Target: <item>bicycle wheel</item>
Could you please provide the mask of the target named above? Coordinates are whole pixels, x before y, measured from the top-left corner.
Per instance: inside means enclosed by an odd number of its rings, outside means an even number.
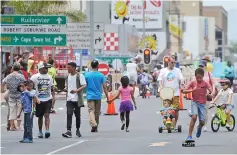
[[[219,117],[216,115],[212,118],[211,123],[211,127],[213,132],[217,132],[219,130],[220,126]]]
[[[233,131],[235,127],[235,118],[231,113],[230,118],[230,126],[232,127],[226,129],[229,131]]]

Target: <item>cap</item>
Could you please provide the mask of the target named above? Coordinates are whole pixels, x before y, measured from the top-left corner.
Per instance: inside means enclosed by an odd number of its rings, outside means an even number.
[[[201,59],[204,60],[205,60],[209,62],[211,61],[209,56],[205,56]]]
[[[138,55],[134,58],[137,59],[141,59],[143,58],[139,55]]]
[[[200,67],[205,67],[207,65],[205,60],[201,60],[199,64]]]
[[[51,68],[52,66],[51,65],[46,63],[40,62],[37,67],[39,68],[37,69],[47,68]]]
[[[15,69],[20,69],[21,66],[19,62],[15,62],[12,67]]]

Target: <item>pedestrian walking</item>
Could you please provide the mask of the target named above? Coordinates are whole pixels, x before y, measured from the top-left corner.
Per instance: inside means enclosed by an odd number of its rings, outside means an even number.
[[[134,89],[137,82],[137,75],[138,77],[137,73],[138,67],[136,63],[131,60],[129,60],[129,61],[126,65],[127,75],[128,75],[130,80],[130,84],[134,86],[133,87]]]
[[[50,136],[49,128],[50,126],[50,117],[49,117],[51,109],[53,109],[52,98],[52,92],[54,92],[53,85],[53,80],[51,76],[49,75],[48,74],[48,68],[52,67],[51,66],[51,65],[41,62],[38,65],[38,67],[39,73],[35,74],[31,77],[31,79],[34,83],[34,84],[36,91],[36,97],[39,99],[40,103],[41,104],[36,104],[36,117],[38,117],[38,124],[39,132],[38,136],[39,138],[43,138],[42,125],[43,127],[43,116],[45,119],[45,130],[46,128],[45,134],[45,138],[49,138]]]
[[[86,83],[84,75],[77,72],[76,73],[76,68],[77,66],[75,62],[71,62],[69,63],[68,64],[68,72],[69,74],[65,81],[65,89],[64,89],[67,93],[67,105],[66,103],[67,109],[67,132],[62,134],[63,137],[70,138],[72,137],[71,129],[72,127],[72,120],[73,112],[74,112],[76,119],[76,135],[79,137],[81,137],[80,129],[81,121],[81,107],[84,107],[83,92],[83,91],[86,87]]]
[[[134,90],[133,88],[129,86],[129,78],[127,76],[123,76],[121,79],[121,81],[122,87],[121,87],[118,89],[119,91],[117,95],[112,99],[109,101],[107,102],[110,103],[121,96],[121,101],[119,110],[120,112],[120,117],[122,124],[121,130],[124,130],[126,124],[126,132],[129,132],[130,115],[130,111],[133,111],[133,105],[131,101],[132,100],[134,104],[135,109],[137,109],[136,102],[134,96]]]
[[[206,109],[206,113],[205,124],[203,128],[203,131],[206,132],[208,131],[207,125],[208,121],[208,110],[209,104],[213,97],[215,97],[217,93],[218,93],[216,88],[215,85],[212,74],[211,72],[208,72],[206,68],[207,68],[207,60],[201,60],[200,65],[199,63],[199,67],[203,69],[204,71],[204,79],[203,77],[204,81],[206,81],[210,86],[211,84],[212,89],[212,93],[210,92],[208,92],[206,93],[211,95],[207,95],[207,100],[206,105],[207,103]]]
[[[102,91],[102,87],[103,89],[105,94],[108,102],[108,94],[106,80],[105,76],[99,72],[98,71],[99,62],[97,60],[93,60],[91,63],[91,65],[92,71],[86,73],[85,76],[86,81],[87,85],[87,95],[86,95],[88,107],[90,123],[91,127],[91,132],[98,132],[99,120],[100,113],[101,107]]]
[[[189,132],[188,136],[186,140],[192,140],[192,134],[195,123],[197,119],[197,115],[199,118],[199,124],[197,130],[196,137],[198,138],[201,136],[202,128],[203,127],[205,123],[206,113],[206,97],[207,91],[208,89],[211,93],[212,91],[212,89],[210,85],[203,79],[204,77],[204,70],[200,68],[197,68],[195,71],[195,77],[196,79],[191,81],[183,91],[183,93],[192,93],[192,99],[193,97],[191,104],[191,115],[192,117],[189,126]]]
[[[23,82],[25,81],[25,79],[23,75],[19,73],[21,65],[17,62],[16,61],[13,65],[12,70],[13,68],[12,73],[11,73],[6,77],[4,81],[3,81],[6,85],[9,91],[9,93],[7,94],[5,94],[8,99],[9,111],[9,119],[10,127],[9,131],[22,130],[21,127],[21,117],[16,117],[20,114],[21,98],[21,93],[17,91],[18,85]],[[14,121],[17,120],[17,127],[15,130],[15,126]]]
[[[159,90],[160,90],[165,87],[169,87],[173,89],[174,91],[174,96],[172,102],[172,108],[175,108],[175,121],[176,119],[174,126],[174,131],[177,131],[176,125],[179,117],[180,93],[181,84],[183,83],[183,79],[184,79],[180,69],[175,67],[176,62],[175,58],[171,56],[172,57],[169,57],[168,67],[161,69],[158,79],[160,87],[159,86]]]
[[[230,61],[229,62],[228,60],[227,65],[224,71],[225,77],[225,78],[229,79],[230,83],[231,83],[231,87],[232,87],[234,78],[235,78],[235,71],[234,67]]]
[[[24,115],[24,132],[23,139],[18,142],[23,143],[33,143],[33,135],[32,131],[33,125],[33,110],[35,106],[35,102],[34,104],[33,101],[38,103],[39,105],[40,101],[37,101],[36,95],[36,91],[34,89],[33,91],[34,85],[34,84],[32,80],[28,80],[24,83],[21,83],[18,87],[18,91],[22,92],[21,93],[21,105],[22,103],[21,109],[21,113],[23,109]],[[17,116],[20,117],[20,114]]]

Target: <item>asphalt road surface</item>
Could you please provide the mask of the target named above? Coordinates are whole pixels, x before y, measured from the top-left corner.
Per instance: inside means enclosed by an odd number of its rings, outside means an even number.
[[[82,109],[82,118],[81,133],[83,137],[79,138],[75,136],[75,119],[73,119],[73,130],[72,128],[73,138],[62,138],[62,133],[66,131],[66,112],[65,101],[61,100],[57,101],[56,106],[57,113],[51,115],[51,127],[50,125],[51,137],[48,139],[41,139],[37,138],[38,131],[37,126],[37,119],[34,119],[34,126],[33,133],[35,138],[33,144],[23,144],[19,143],[23,135],[23,131],[6,131],[6,119],[7,107],[1,107],[1,150],[2,154],[237,154],[237,132],[236,128],[233,132],[229,132],[224,128],[220,128],[219,132],[215,133],[211,131],[210,122],[208,125],[209,131],[201,134],[203,135],[198,140],[195,136],[196,128],[193,135],[193,136],[196,141],[196,147],[188,148],[182,146],[182,141],[186,139],[188,132],[188,126],[190,119],[188,115],[188,111],[184,111],[180,112],[180,117],[178,124],[182,125],[182,133],[172,133],[168,134],[167,132],[159,133],[158,128],[162,123],[162,119],[160,115],[156,113],[161,107],[161,100],[154,98],[146,99],[137,98],[138,110],[132,112],[131,115],[130,132],[128,133],[120,130],[121,126],[119,115],[113,116],[106,116],[102,114],[100,118],[100,125],[98,133],[91,133],[89,124],[87,107]],[[103,102],[102,113],[106,112],[107,104]],[[214,108],[209,111],[209,118],[214,114],[216,109]],[[189,109],[190,101],[185,101],[185,107]],[[234,109],[233,113],[237,118],[237,109]],[[116,109],[118,111],[119,101],[116,101]]]

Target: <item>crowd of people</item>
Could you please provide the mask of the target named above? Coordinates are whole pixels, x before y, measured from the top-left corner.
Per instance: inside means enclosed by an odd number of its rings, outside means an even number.
[[[149,73],[142,62],[142,58],[138,55],[126,65],[127,73],[121,79],[122,86],[118,89],[118,93],[113,99],[109,99],[107,88],[106,80],[105,76],[98,71],[99,62],[96,60],[91,61],[91,70],[84,75],[77,71],[77,64],[74,62],[68,62],[68,75],[65,80],[65,87],[63,91],[67,92],[66,102],[67,112],[67,127],[66,132],[62,133],[62,137],[71,138],[72,120],[73,112],[76,118],[76,136],[81,137],[80,129],[81,125],[81,108],[85,106],[84,103],[83,90],[86,89],[86,95],[89,117],[89,122],[91,126],[91,132],[98,132],[99,122],[101,107],[102,91],[104,91],[108,104],[121,96],[120,111],[120,116],[122,124],[121,131],[126,128],[126,132],[129,132],[130,112],[137,108],[134,92],[136,86],[142,88],[151,86],[153,94],[157,95],[162,88],[171,87],[174,91],[174,95],[171,106],[175,108],[174,119],[174,131],[177,131],[176,125],[179,117],[180,103],[180,89],[183,89],[183,93],[188,93],[192,92],[193,96],[193,100],[191,106],[191,114],[192,118],[190,124],[188,140],[192,139],[192,133],[195,122],[198,115],[200,120],[196,136],[200,137],[202,129],[207,132],[207,119],[208,105],[220,98],[222,104],[227,104],[227,127],[228,125],[230,112],[234,107],[233,103],[231,85],[232,72],[231,63],[226,70],[226,80],[222,83],[223,88],[218,92],[215,86],[212,74],[206,70],[208,59],[206,58],[200,61],[199,67],[195,71],[195,78],[184,88],[184,78],[180,69],[175,67],[176,61],[174,57],[169,57],[168,66],[162,69],[160,65],[155,66],[154,70]],[[38,138],[48,138],[51,136],[50,131],[50,113],[54,110],[54,106],[56,102],[55,93],[57,83],[55,82],[56,71],[53,67],[53,60],[49,60],[49,63],[39,62],[37,66],[39,72],[35,74],[23,74],[29,69],[17,59],[12,66],[9,74],[4,78],[3,83],[6,84],[7,90],[5,93],[5,98],[8,104],[9,114],[8,118],[9,122],[8,130],[11,131],[21,130],[22,110],[24,114],[24,134],[21,143],[33,143],[32,131],[34,114],[38,119],[38,127],[39,131]],[[43,123],[45,120],[45,132],[43,132]],[[15,128],[15,121],[17,121],[17,125]]]

